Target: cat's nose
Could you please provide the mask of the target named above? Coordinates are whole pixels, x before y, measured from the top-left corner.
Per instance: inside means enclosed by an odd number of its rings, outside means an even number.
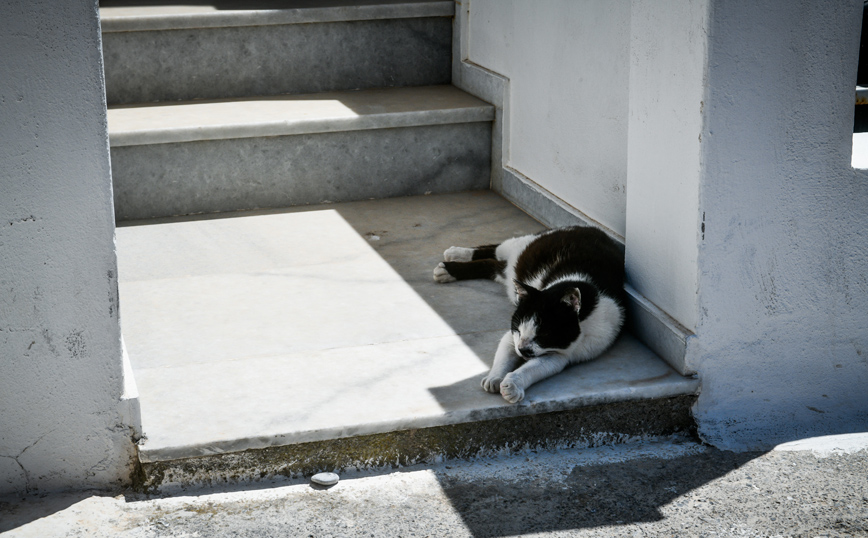
[[[527,358],[532,358],[536,356],[535,352],[534,352],[533,348],[529,347],[520,347],[518,351],[521,356]]]

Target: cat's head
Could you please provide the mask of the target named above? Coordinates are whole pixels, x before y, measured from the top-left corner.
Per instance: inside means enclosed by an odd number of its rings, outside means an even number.
[[[541,291],[521,282],[514,281],[518,302],[512,318],[511,328],[516,352],[526,360],[537,356],[565,351],[580,336],[579,316],[582,306],[582,293],[578,287],[570,286],[555,286]]]

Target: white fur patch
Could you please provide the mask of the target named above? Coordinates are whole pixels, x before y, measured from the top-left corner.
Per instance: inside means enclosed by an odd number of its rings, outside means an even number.
[[[520,348],[529,348],[537,355],[542,354],[543,350],[539,345],[534,342],[536,336],[538,325],[538,321],[534,318],[526,320],[519,324],[517,333],[513,332],[514,347],[517,354],[521,355]]]
[[[472,261],[472,256],[475,249],[469,248],[452,246],[444,251],[444,260],[448,261],[467,262]]]
[[[595,358],[612,345],[618,335],[624,320],[624,311],[612,298],[600,294],[598,304],[588,317],[580,323],[581,331],[579,338],[567,349],[565,353],[573,363],[581,362]]]
[[[582,273],[572,273],[560,277],[550,283],[547,287],[551,287],[556,285],[562,282],[568,282],[566,281],[575,282],[583,282],[594,283],[588,274]]]
[[[443,262],[441,262],[433,269],[433,277],[435,282],[442,283],[449,283],[454,282],[458,280],[447,271]]]
[[[496,248],[495,255],[497,259],[506,263],[505,273],[502,278],[497,278],[497,281],[503,283],[507,289],[507,294],[510,300],[513,304],[517,304],[518,298],[513,283],[515,276],[515,266],[520,255],[527,247],[530,243],[538,237],[538,234],[533,234],[510,239],[503,242]]]

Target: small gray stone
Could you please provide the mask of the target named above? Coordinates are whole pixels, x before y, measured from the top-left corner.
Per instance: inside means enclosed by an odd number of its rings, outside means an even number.
[[[319,485],[326,486],[331,486],[335,484],[339,481],[339,477],[337,474],[329,472],[325,472],[316,474],[311,477],[311,482]]]

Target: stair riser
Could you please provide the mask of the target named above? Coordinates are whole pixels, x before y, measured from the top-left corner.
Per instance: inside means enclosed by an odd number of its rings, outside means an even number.
[[[152,493],[167,486],[208,485],[267,479],[279,476],[291,477],[308,476],[317,472],[402,466],[459,458],[463,459],[524,450],[588,447],[621,443],[638,438],[671,435],[677,433],[695,434],[695,427],[690,410],[697,396],[686,395],[664,399],[618,402],[574,410],[460,424],[267,448],[242,452],[141,464],[134,488]]]
[[[446,17],[426,17],[422,18],[158,31],[108,32],[103,35],[107,99],[109,104],[117,104],[209,98],[221,98],[383,87],[448,84],[451,79],[451,54],[452,20]]]
[[[444,193],[488,188],[490,179],[491,122],[470,123],[287,136],[117,147],[111,149],[116,217],[118,221],[167,216],[301,205],[327,201],[338,202],[433,193]]]

